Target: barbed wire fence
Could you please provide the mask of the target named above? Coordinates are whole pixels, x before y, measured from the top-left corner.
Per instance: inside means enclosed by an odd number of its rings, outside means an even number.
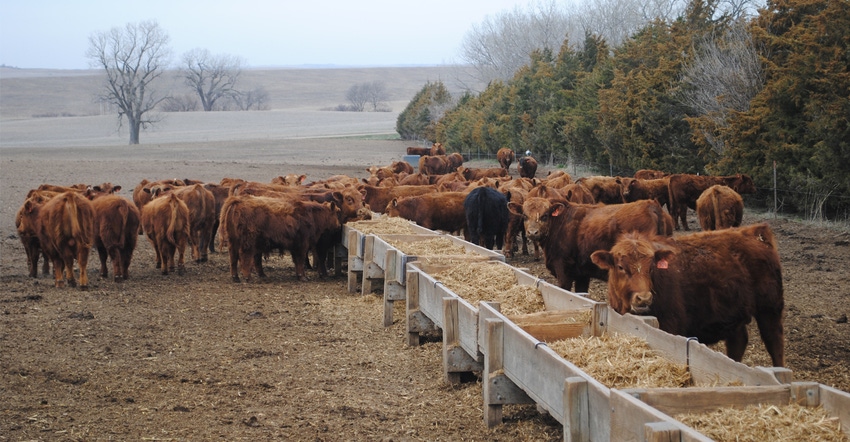
[[[778,169],[775,164],[773,182],[766,186],[757,186],[757,194],[743,196],[747,204],[770,212],[775,216],[788,216],[814,222],[834,222],[850,226],[850,195],[846,195],[814,189],[790,189],[778,187]],[[580,161],[575,161],[568,157],[555,154],[546,154],[544,159],[535,157],[540,163],[550,168],[562,169],[575,178],[579,177],[602,174],[613,176],[632,177],[637,170],[606,164]],[[471,151],[461,153],[466,160],[491,160],[496,162],[496,154],[491,152]],[[517,159],[524,154],[518,151]]]

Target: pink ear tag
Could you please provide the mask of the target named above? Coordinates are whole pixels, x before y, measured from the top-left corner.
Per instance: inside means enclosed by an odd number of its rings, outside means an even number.
[[[668,265],[669,265],[668,261],[665,259],[660,259],[656,264],[657,268],[660,269],[668,269]]]

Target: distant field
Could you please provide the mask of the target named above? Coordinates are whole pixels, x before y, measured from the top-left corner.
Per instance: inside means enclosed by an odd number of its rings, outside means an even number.
[[[341,69],[287,69],[245,70],[241,82],[241,87],[248,90],[261,85],[269,92],[271,110],[260,112],[164,113],[165,120],[153,129],[142,133],[141,144],[264,138],[296,138],[330,136],[390,135],[395,133],[395,119],[427,81],[442,81],[454,93],[462,92],[469,70],[454,66],[434,67],[347,68]],[[102,80],[99,71],[59,71],[0,68],[0,147],[49,147],[126,144],[128,137],[126,128],[119,132],[114,113],[94,102]],[[340,104],[346,104],[345,93],[354,84],[376,80],[385,82],[390,98],[388,104],[392,112],[366,112],[360,113],[325,111]],[[186,94],[186,89],[173,74],[160,87],[176,94]]]

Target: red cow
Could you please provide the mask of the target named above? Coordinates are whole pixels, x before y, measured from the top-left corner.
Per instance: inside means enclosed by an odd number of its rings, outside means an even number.
[[[38,261],[43,255],[43,259],[42,273],[47,276],[50,272],[50,259],[42,249],[38,236],[36,222],[40,208],[46,202],[58,194],[52,191],[47,191],[31,190],[28,194],[28,198],[16,214],[15,225],[20,240],[26,252],[29,276],[33,278],[38,278]]]
[[[155,198],[143,206],[141,213],[141,222],[143,229],[156,253],[156,268],[161,269],[163,275],[167,275],[171,271],[177,270],[179,276],[184,274],[184,254],[190,235],[190,225],[189,210],[185,203],[172,192],[159,198]],[[175,266],[175,252],[178,256]]]
[[[468,168],[464,166],[460,166],[457,170],[467,181],[473,181],[485,178],[493,178],[508,177],[508,171],[500,167],[496,168]]]
[[[94,211],[94,245],[98,252],[101,265],[101,277],[108,278],[107,259],[111,259],[113,268],[114,282],[128,279],[128,270],[137,241],[140,224],[140,213],[133,203],[126,198],[110,194],[97,197],[91,201]]]
[[[590,192],[597,203],[612,204],[617,204],[625,202],[623,196],[622,189],[616,177],[602,176],[592,176],[580,178],[575,182],[586,187]]]
[[[592,204],[596,203],[591,193],[585,186],[574,183],[566,184],[558,191],[563,194],[565,199],[570,202],[582,204]]]
[[[527,198],[521,207],[511,203],[508,209],[523,216],[527,236],[533,240],[539,240],[544,252],[546,267],[557,279],[560,287],[570,290],[574,281],[576,292],[587,292],[591,278],[605,279],[607,274],[592,263],[590,257],[593,252],[601,249],[609,250],[623,232],[639,231],[663,235],[672,233],[672,223],[668,214],[654,201],[644,201],[614,205],[588,205],[571,203],[564,200],[551,200],[543,198]]]
[[[684,230],[689,230],[686,216],[688,208],[696,209],[696,201],[705,190],[715,184],[726,185],[740,194],[756,193],[756,189],[753,180],[747,175],[740,174],[728,176],[705,176],[685,174],[674,174],[669,177],[669,208],[674,221],[674,226],[678,231],[680,219]]]
[[[449,164],[446,156],[442,155],[443,156],[421,156],[419,160],[419,172],[429,175],[442,175],[450,172],[449,169]]]
[[[731,227],[737,227],[741,225],[743,214],[743,200],[740,194],[739,194],[729,187],[721,185],[714,185],[709,188],[697,199],[696,206],[697,217],[702,230],[718,230]]]
[[[464,160],[462,154],[454,152],[456,153],[447,154],[446,158],[447,164],[448,162],[447,173],[452,172],[456,170],[462,165]]]
[[[655,179],[660,179],[669,176],[670,174],[662,171],[649,169],[642,169],[635,172],[634,177],[636,179],[642,179],[646,180]]]
[[[444,156],[446,155],[446,151],[442,143],[433,143],[431,148],[430,149],[429,155],[434,156]]]
[[[266,278],[262,265],[262,256],[274,250],[289,250],[295,267],[296,277],[302,281],[306,281],[306,267],[308,254],[317,244],[320,238],[325,232],[337,230],[341,228],[338,216],[338,208],[332,203],[321,203],[291,199],[245,196],[232,196],[226,201],[222,211],[222,235],[226,238],[229,245],[231,277],[235,283],[240,281],[239,272],[246,281],[250,280],[251,270],[255,269],[259,277]]]
[[[408,156],[409,155],[417,155],[421,156],[430,155],[431,149],[431,147],[407,147],[406,151]]]
[[[405,161],[395,161],[389,166],[393,173],[397,174],[401,174],[403,173],[408,175],[414,173],[414,169],[412,165]]]
[[[70,287],[76,286],[74,271],[74,260],[78,262],[80,273],[80,289],[86,290],[88,286],[87,267],[89,253],[93,239],[93,225],[94,211],[90,202],[77,191],[70,191],[59,194],[47,201],[36,211],[34,206],[24,209],[22,223],[34,226],[39,243],[45,255],[50,258],[54,266],[55,287],[64,287],[63,275]]]
[[[386,210],[387,204],[395,198],[400,198],[408,196],[419,195],[432,192],[437,192],[437,187],[434,185],[421,186],[423,185],[403,185],[391,187],[379,187],[366,185],[361,187],[364,196],[363,203],[369,205],[374,212],[382,213]]]
[[[515,160],[515,153],[512,149],[506,148],[500,148],[497,152],[497,159],[501,167],[508,171],[509,171],[510,166]]]
[[[271,181],[272,184],[275,184],[298,187],[301,186],[306,178],[306,175],[302,174],[286,174],[288,175],[275,177]]]
[[[214,233],[215,221],[215,196],[201,184],[176,188],[174,192],[186,205],[189,210],[190,228],[190,234],[189,243],[192,249],[192,257],[199,263],[208,261],[208,249]]]
[[[410,174],[403,178],[399,181],[398,185],[425,185],[432,184],[430,181],[429,176],[420,172],[416,173]]]
[[[782,315],[784,306],[781,266],[774,235],[766,223],[751,226],[665,238],[635,233],[624,235],[610,251],[600,250],[592,254],[593,263],[608,271],[608,296],[611,307],[621,314],[629,313],[653,315],[657,317],[661,329],[673,334],[697,338],[701,343],[710,344],[725,340],[728,357],[740,362],[748,344],[747,324],[755,317],[762,338],[774,366],[784,366],[783,331]]]
[[[560,189],[566,186],[566,185],[573,184],[573,182],[570,175],[565,172],[561,171],[552,171],[543,182],[547,185],[551,187]]]
[[[537,161],[533,157],[525,156],[519,160],[518,165],[518,170],[520,177],[525,178],[533,178],[535,177],[538,165]]]
[[[410,220],[423,227],[434,230],[440,230],[451,232],[464,231],[464,237],[468,238],[466,226],[466,217],[463,205],[467,192],[436,192],[402,198],[394,198],[386,207],[386,215],[394,217],[400,217]]]
[[[509,215],[507,229],[505,236],[503,254],[508,258],[514,257],[514,252],[517,248],[515,242],[518,235],[521,235],[521,250],[523,255],[528,255],[527,237],[523,225],[522,215],[509,211]],[[505,194],[508,203],[513,203],[521,207],[529,192],[521,188],[515,188],[509,190],[501,189]],[[539,259],[539,252],[536,248],[535,258]],[[538,244],[534,243],[537,249]]]
[[[630,202],[647,199],[653,199],[659,202],[663,207],[667,206],[669,211],[669,178],[651,179],[636,179],[628,180],[622,190],[625,201]]]
[[[210,253],[215,253],[215,238],[219,229],[220,221],[220,215],[223,204],[230,192],[230,187],[225,186],[213,183],[204,183],[204,188],[211,192],[213,195],[215,203],[215,219],[212,232],[212,236],[210,237],[208,249]]]

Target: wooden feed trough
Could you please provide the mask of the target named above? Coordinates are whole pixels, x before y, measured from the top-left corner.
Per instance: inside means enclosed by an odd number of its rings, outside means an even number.
[[[756,412],[745,407],[756,405],[773,407],[774,414],[782,413],[781,407],[796,404],[809,408],[822,407],[820,411],[836,422],[825,422],[831,426],[824,428],[813,428],[827,425],[823,422],[804,423],[798,416],[795,422],[784,422],[791,430],[795,430],[794,426],[808,425],[807,435],[785,435],[784,440],[850,440],[850,394],[821,384],[809,382],[794,382],[786,385],[755,387],[730,387],[675,389],[637,389],[615,390],[611,392],[611,440],[664,441],[668,440],[705,442],[714,440],[676,419],[684,414],[701,415],[727,408],[739,409],[734,413],[737,425],[727,422],[720,432],[741,440],[779,440],[777,434],[783,426],[770,422],[771,417],[758,412],[756,416],[746,416]],[[768,425],[771,433],[751,434],[760,425]],[[835,429],[839,424],[843,435]],[[812,434],[817,430],[823,432],[816,436]]]
[[[611,388],[599,382],[573,363],[565,359],[549,347],[546,342],[529,333],[500,312],[498,304],[482,303],[479,308],[480,347],[484,357],[483,385],[484,417],[488,427],[501,423],[502,405],[514,403],[535,403],[564,425],[564,440],[622,440],[611,436]],[[695,386],[710,386],[729,383],[741,385],[779,385],[783,382],[790,382],[790,370],[753,368],[735,362],[701,344],[683,337],[671,335],[652,327],[655,318],[619,314],[608,308],[601,327],[589,328],[594,333],[605,331],[632,334],[646,340],[650,347],[671,361],[688,365]]]
[[[372,292],[375,283],[383,282],[384,311],[383,326],[391,326],[393,321],[393,302],[406,300],[406,267],[407,263],[424,259],[431,260],[438,259],[445,262],[451,262],[457,265],[472,261],[504,261],[504,257],[501,253],[484,248],[450,235],[434,234],[383,235],[366,235],[363,250],[363,262],[364,267],[362,289],[364,295]]]
[[[342,228],[342,247],[347,250],[348,262],[348,283],[347,288],[350,293],[356,293],[358,280],[362,280],[363,284],[372,284],[372,278],[363,279],[364,270],[371,270],[366,268],[364,261],[365,242],[367,237],[376,233],[383,234],[418,234],[433,235],[437,233],[401,218],[381,217],[376,219],[346,223]]]
[[[420,333],[442,328],[443,346],[443,369],[446,380],[451,383],[458,383],[462,372],[482,371],[483,367],[482,353],[480,348],[479,307],[477,302],[473,303],[460,296],[435,276],[459,264],[429,258],[408,264],[407,279],[407,313],[408,345],[419,345]],[[543,300],[542,312],[516,315],[525,326],[539,333],[562,335],[565,329],[577,333],[593,333],[590,329],[602,326],[607,305],[571,293],[500,261],[493,261],[476,265],[496,266],[496,272],[514,276],[517,285],[531,287],[538,291]],[[579,322],[570,319],[576,317],[584,318]],[[497,293],[488,299],[496,299]]]

